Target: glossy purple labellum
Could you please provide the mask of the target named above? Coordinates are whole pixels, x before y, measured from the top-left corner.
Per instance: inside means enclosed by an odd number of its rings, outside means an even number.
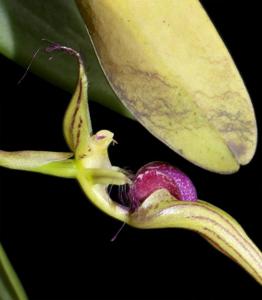
[[[134,210],[138,208],[144,200],[148,197],[155,191],[159,189],[167,189],[177,200],[190,201],[197,201],[197,193],[195,187],[192,182],[187,175],[177,168],[167,163],[161,162],[152,162],[139,169],[139,170],[135,176],[129,190],[129,196],[131,209]]]

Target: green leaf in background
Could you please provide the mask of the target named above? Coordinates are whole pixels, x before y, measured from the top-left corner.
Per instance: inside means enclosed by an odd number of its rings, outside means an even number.
[[[28,299],[18,278],[14,271],[10,262],[7,257],[3,248],[1,244],[0,245],[0,300],[26,300]]]
[[[46,39],[66,45],[80,52],[83,59],[87,65],[87,73],[90,79],[90,89],[89,91],[91,99],[100,103],[127,116],[131,116],[128,112],[122,105],[109,86],[100,67],[92,46],[84,24],[73,0],[48,0],[44,1],[26,0],[21,1],[15,0],[0,0],[0,53],[26,67],[39,47],[45,47],[47,44],[40,39]],[[69,57],[65,55],[61,55],[60,59],[48,60],[48,56],[43,54],[41,50],[33,62],[31,67],[32,71],[52,83],[72,92],[75,86],[77,70],[76,66]]]

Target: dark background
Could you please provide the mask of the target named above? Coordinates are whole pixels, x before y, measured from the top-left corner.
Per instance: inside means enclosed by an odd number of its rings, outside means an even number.
[[[138,230],[126,226],[114,243],[109,241],[121,225],[121,223],[103,214],[89,203],[76,181],[56,178],[36,174],[0,169],[0,238],[30,298],[35,300],[140,299],[227,299],[229,294],[249,295],[249,299],[257,299],[261,288],[245,271],[213,248],[199,236],[189,231],[171,229],[157,230]],[[195,166],[184,160],[158,141],[136,122],[126,119],[94,103],[90,103],[91,114],[94,131],[105,128],[114,132],[118,145],[110,148],[112,163],[135,171],[146,162],[157,160],[165,160],[184,170],[192,179],[198,190],[199,197],[226,210],[239,221],[256,244],[262,249],[262,191],[261,140],[259,139],[256,155],[250,164],[241,168],[237,174],[227,176],[210,173]],[[62,135],[61,124],[70,95],[31,74],[17,87],[17,82],[25,70],[0,56],[1,91],[0,106],[0,148],[6,150],[43,150],[68,151]],[[262,127],[261,120],[261,38],[259,1],[207,1],[202,1],[228,47],[241,73],[250,93],[256,112],[260,137]]]

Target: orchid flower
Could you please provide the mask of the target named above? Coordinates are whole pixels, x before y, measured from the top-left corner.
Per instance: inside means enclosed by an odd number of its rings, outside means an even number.
[[[141,229],[166,228],[182,228],[191,230],[199,234],[218,250],[243,267],[257,282],[262,283],[262,255],[260,251],[247,235],[239,223],[224,211],[209,203],[195,198],[196,193],[192,184],[184,184],[189,179],[180,173],[175,173],[182,182],[184,192],[191,188],[194,198],[189,200],[177,197],[164,185],[152,191],[132,209],[119,203],[110,197],[108,190],[109,185],[130,185],[134,197],[134,186],[135,180],[131,180],[124,170],[119,167],[112,165],[107,150],[114,140],[114,134],[107,130],[101,130],[96,133],[92,133],[91,119],[89,114],[88,99],[88,82],[83,63],[79,53],[71,48],[52,43],[46,50],[50,52],[57,51],[63,51],[75,57],[79,65],[78,81],[73,95],[66,111],[63,124],[64,136],[70,151],[66,152],[30,151],[18,151],[12,152],[0,151],[0,166],[11,169],[28,171],[66,178],[73,178],[78,181],[88,200],[107,215],[133,227]]]

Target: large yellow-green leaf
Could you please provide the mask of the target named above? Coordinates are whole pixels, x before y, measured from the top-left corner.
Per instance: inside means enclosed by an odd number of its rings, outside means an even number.
[[[85,20],[101,64],[112,87],[123,103],[144,126],[153,134],[182,156],[194,163],[209,170],[221,173],[232,173],[238,170],[239,166],[247,164],[254,155],[257,137],[256,122],[251,102],[248,93],[232,59],[219,35],[200,4],[198,0],[157,0],[153,1],[143,0],[138,1],[128,0],[106,0],[102,1],[90,0],[77,0],[78,5]]]

